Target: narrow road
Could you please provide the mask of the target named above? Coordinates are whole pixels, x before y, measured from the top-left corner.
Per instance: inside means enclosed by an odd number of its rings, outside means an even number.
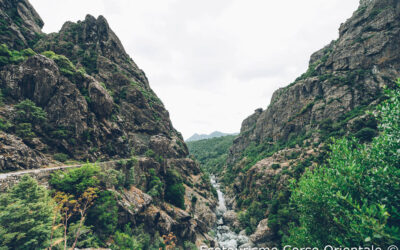
[[[3,179],[5,179],[12,176],[17,176],[26,174],[37,173],[47,171],[52,171],[70,168],[75,168],[80,167],[86,164],[87,163],[82,163],[84,164],[67,165],[54,167],[44,168],[33,169],[11,172],[0,174],[0,180]],[[129,160],[127,159],[118,159],[120,160],[115,160],[103,162],[97,162],[96,164],[100,165],[104,165],[110,163],[117,162],[121,160]]]

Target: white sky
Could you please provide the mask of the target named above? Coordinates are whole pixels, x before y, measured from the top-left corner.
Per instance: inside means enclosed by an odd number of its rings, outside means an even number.
[[[310,55],[338,37],[338,27],[357,9],[359,0],[180,0],[68,0],[62,1],[48,0],[29,0],[45,22],[44,32],[57,32],[65,21],[83,20],[88,13],[94,16],[104,15],[132,58],[145,72],[149,79],[151,86],[162,100],[170,113],[173,124],[186,138],[195,133],[209,133],[216,130],[227,132],[238,132],[242,121],[258,107],[266,108],[274,90],[287,85],[307,69]]]

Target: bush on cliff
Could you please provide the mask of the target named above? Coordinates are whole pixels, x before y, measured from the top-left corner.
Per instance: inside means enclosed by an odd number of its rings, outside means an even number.
[[[15,104],[16,112],[16,121],[19,123],[30,123],[34,125],[40,125],[47,121],[47,114],[41,107],[37,107],[35,103],[32,101],[28,99],[27,99],[20,102],[16,105]]]
[[[63,153],[57,153],[53,155],[53,159],[60,162],[66,162],[68,159],[69,158],[68,155],[67,155]]]
[[[54,60],[54,61],[57,65],[58,66],[61,73],[66,76],[73,76],[76,71],[76,69],[74,65],[68,58],[63,55],[59,55],[55,53],[52,51],[46,51],[42,53],[42,54],[48,58]]]
[[[175,170],[168,170],[166,175],[166,179],[165,200],[170,203],[182,209],[185,209],[184,198],[185,190],[182,179],[179,173]]]
[[[1,44],[0,47],[0,67],[9,64],[17,64],[23,61],[28,57],[37,54],[30,48],[19,51],[13,50],[11,51],[6,44]]]
[[[90,187],[97,187],[99,184],[99,179],[95,176],[100,172],[100,168],[96,165],[92,164],[86,164],[79,168],[72,169],[66,172],[60,171],[55,172],[51,174],[51,179],[50,177],[49,183],[52,187],[59,191],[79,196],[81,194]]]

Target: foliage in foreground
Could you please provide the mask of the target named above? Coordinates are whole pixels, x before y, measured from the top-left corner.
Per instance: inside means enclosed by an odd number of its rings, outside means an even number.
[[[284,243],[299,247],[308,246],[322,247],[328,244],[340,246],[356,246],[373,245],[381,247],[400,243],[400,105],[400,89],[388,91],[389,99],[377,108],[379,113],[378,117],[380,134],[369,144],[359,144],[355,139],[339,139],[331,147],[332,152],[327,164],[306,172],[299,182],[292,185],[291,205],[297,215],[298,223],[289,230],[289,236],[284,237]]]
[[[45,188],[38,185],[37,181],[28,176],[24,176],[20,182],[9,191],[0,195],[0,249],[43,249],[50,246],[50,239],[54,210],[54,204],[48,192]]]

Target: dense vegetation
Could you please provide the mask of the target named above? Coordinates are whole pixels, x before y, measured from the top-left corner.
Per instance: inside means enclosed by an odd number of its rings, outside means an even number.
[[[302,131],[298,133],[292,133],[285,139],[283,138],[277,141],[267,138],[261,143],[252,142],[242,153],[239,164],[233,165],[228,164],[223,177],[223,183],[230,186],[238,175],[245,173],[259,161],[272,156],[279,151],[285,149],[295,149],[296,147],[309,148],[319,148],[319,155],[302,155],[302,150],[295,150],[284,156],[291,166],[285,166],[284,168],[265,183],[259,192],[251,192],[251,187],[246,187],[237,194],[237,206],[240,211],[239,218],[242,228],[246,229],[247,234],[251,234],[255,232],[258,224],[264,218],[268,217],[268,225],[272,232],[272,239],[276,242],[280,242],[283,236],[287,234],[290,227],[290,223],[297,220],[294,216],[294,212],[290,208],[289,201],[291,193],[287,184],[282,188],[277,188],[284,181],[292,179],[298,180],[303,174],[305,170],[313,164],[322,165],[326,163],[327,155],[331,150],[328,145],[332,143],[332,139],[345,137],[350,138],[354,138],[361,143],[369,143],[378,133],[377,119],[373,114],[369,112],[375,110],[376,106],[372,106],[361,105],[340,116],[338,120],[334,121],[327,119],[315,124],[314,128],[308,130],[308,132]],[[270,167],[274,170],[281,168],[280,164],[274,164]],[[316,137],[320,139],[317,142],[312,139]],[[379,102],[385,98],[379,98]],[[254,187],[255,183],[250,184]]]
[[[370,245],[387,246],[400,243],[400,156],[399,152],[400,144],[400,89],[389,92],[389,99],[377,108],[380,133],[370,144],[360,144],[357,140],[344,138],[336,141],[331,147],[332,151],[327,164],[320,166],[313,170],[308,170],[299,181],[292,184],[290,204],[296,215],[297,223],[293,223],[289,231],[289,235],[284,238],[285,243],[298,246],[312,245],[320,247],[329,244],[344,246],[355,246]]]
[[[185,189],[183,185],[183,181],[181,175],[175,170],[168,169],[166,176],[166,180],[165,185],[166,183],[165,196],[165,200],[178,207],[182,209],[185,209],[184,199]]]
[[[39,186],[35,180],[28,176],[24,176],[19,183],[7,192],[0,195],[0,249],[43,249],[50,246],[50,238],[55,204],[51,198],[48,191],[43,187]]]
[[[293,148],[297,145],[305,147],[309,146],[318,146],[319,143],[324,142],[323,154],[303,159],[278,174],[271,183],[266,183],[264,189],[253,195],[246,189],[237,198],[238,208],[242,210],[239,214],[239,220],[248,235],[256,230],[259,221],[264,219],[268,210],[268,225],[272,231],[274,241],[299,247],[308,246],[324,246],[331,243],[339,246],[372,245],[386,246],[400,242],[400,185],[400,158],[399,154],[400,142],[400,85],[394,90],[387,90],[386,100],[376,107],[360,106],[343,115],[337,122],[326,120],[320,123],[317,130],[307,133],[303,133],[278,142],[267,141],[261,145],[251,144],[243,153],[244,169],[229,169],[224,175],[224,183],[229,184],[240,171],[245,172],[258,161],[269,156],[283,148]],[[234,138],[224,137],[188,143],[190,153],[198,159],[206,171],[217,174],[225,162],[225,155]],[[282,175],[287,175],[292,181],[291,186],[274,192],[274,188]],[[307,139],[317,132],[322,140],[317,144],[311,145]],[[318,167],[307,170],[313,163],[318,163]],[[295,160],[300,155],[287,156]],[[273,169],[280,168],[279,164],[274,164]]]
[[[196,141],[187,142],[190,154],[194,156],[200,163],[202,167],[206,172],[215,174],[221,172],[226,161],[230,146],[232,145],[233,141],[236,136],[232,135],[228,135],[230,136],[226,136],[208,139]]]
[[[103,169],[95,164],[86,164],[79,168],[75,168],[65,171],[57,171],[52,174],[49,182],[51,189],[50,191],[39,185],[36,180],[28,176],[24,176],[21,181],[8,191],[0,195],[0,249],[43,249],[51,246],[55,249],[66,249],[70,247],[86,248],[93,247],[110,247],[114,249],[157,249],[165,247],[165,241],[158,233],[150,234],[141,227],[119,223],[118,202],[124,189],[129,189],[135,182],[135,174],[134,167],[138,162],[133,156],[130,160],[120,160],[115,168]],[[179,207],[184,208],[184,189],[181,176],[174,170],[169,170],[166,176],[165,200]],[[164,192],[162,184],[158,192]],[[158,181],[155,185],[160,185],[161,181],[157,176]],[[155,175],[151,178],[156,179],[155,171],[150,171]]]
[[[0,67],[10,64],[15,64],[19,63],[23,61],[28,57],[36,54],[32,49],[28,48],[20,51],[14,50],[9,50],[9,49],[6,44],[1,44],[0,47]]]

